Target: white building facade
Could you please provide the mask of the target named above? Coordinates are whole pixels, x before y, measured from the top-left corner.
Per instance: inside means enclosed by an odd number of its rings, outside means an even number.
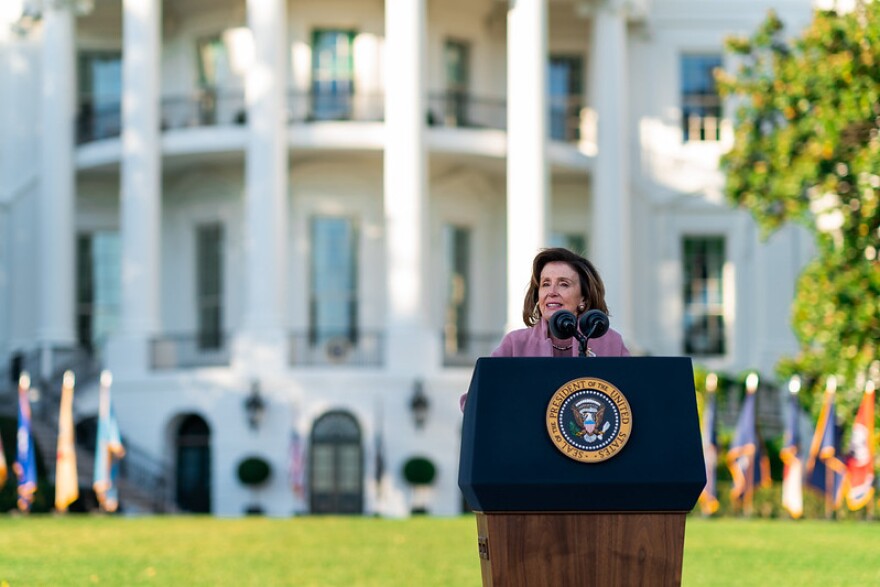
[[[0,358],[11,374],[26,366],[47,380],[85,356],[114,373],[113,399],[124,439],[163,475],[177,509],[218,514],[360,513],[399,516],[418,508],[443,516],[463,511],[457,480],[460,420],[458,397],[467,388],[475,358],[489,354],[506,330],[518,327],[532,257],[540,247],[564,244],[593,259],[605,279],[612,322],[635,354],[692,355],[696,363],[731,372],[752,368],[770,374],[778,357],[796,349],[788,318],[796,278],[813,250],[807,235],[788,227],[763,243],[750,216],[725,204],[718,156],[731,145],[731,112],[716,95],[711,70],[732,65],[722,51],[726,35],[751,33],[772,7],[795,32],[811,18],[809,0],[384,0],[122,0],[42,0],[0,12]],[[437,467],[430,489],[409,487],[401,469],[413,457],[426,457]],[[248,487],[237,477],[239,463],[253,455],[269,462],[273,473],[263,485]],[[75,408],[81,422],[97,413],[96,383],[82,375]]]

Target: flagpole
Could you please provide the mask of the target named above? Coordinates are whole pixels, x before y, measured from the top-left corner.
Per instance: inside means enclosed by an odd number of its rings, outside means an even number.
[[[825,470],[825,515],[826,519],[832,519],[833,500],[832,493],[833,495],[834,475],[833,470],[826,463]]]
[[[825,464],[825,511],[826,519],[833,519],[833,495],[835,490],[834,485],[834,472],[827,461]],[[830,401],[834,401],[833,397],[836,392],[837,382],[837,377],[831,374],[826,383],[826,395]]]
[[[749,458],[749,462],[746,473],[745,497],[744,502],[744,515],[750,518],[753,514],[753,502],[755,466],[755,461],[758,454],[758,439],[756,434],[754,439],[755,443],[753,447],[752,453]],[[747,395],[754,395],[758,387],[758,377],[756,373],[752,372],[746,377],[746,387]],[[755,396],[754,412],[755,416],[755,420],[754,425],[757,426],[757,396]]]

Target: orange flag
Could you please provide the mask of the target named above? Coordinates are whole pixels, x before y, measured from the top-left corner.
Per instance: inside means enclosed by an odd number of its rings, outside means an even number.
[[[61,396],[59,420],[59,427],[56,456],[56,476],[55,509],[60,512],[66,512],[68,508],[79,496],[72,410],[75,378],[71,370],[64,373]]]
[[[852,427],[849,455],[846,461],[848,475],[847,482],[846,499],[849,509],[855,511],[865,506],[872,498],[874,494],[874,453],[876,448],[874,418],[875,391],[873,381],[869,381],[866,387],[861,404]]]

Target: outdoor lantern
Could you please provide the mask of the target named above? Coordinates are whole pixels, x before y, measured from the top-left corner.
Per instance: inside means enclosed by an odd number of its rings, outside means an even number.
[[[420,379],[416,379],[413,386],[413,394],[410,402],[410,406],[413,416],[416,428],[422,429],[426,423],[428,412],[430,407],[430,403],[428,398],[424,392],[424,382]]]
[[[254,380],[251,385],[251,391],[244,403],[244,407],[249,425],[251,429],[256,430],[264,417],[266,405],[260,391],[260,384],[258,380]]]

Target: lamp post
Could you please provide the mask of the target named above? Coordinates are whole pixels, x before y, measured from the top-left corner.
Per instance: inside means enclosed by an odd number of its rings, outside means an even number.
[[[266,409],[266,404],[261,394],[259,380],[253,380],[251,384],[251,389],[250,393],[244,402],[244,407],[248,423],[252,430],[257,430],[264,417]]]
[[[425,425],[430,407],[430,402],[424,391],[424,382],[420,379],[416,379],[413,386],[413,394],[410,403],[410,407],[413,416],[416,429],[422,429]]]

